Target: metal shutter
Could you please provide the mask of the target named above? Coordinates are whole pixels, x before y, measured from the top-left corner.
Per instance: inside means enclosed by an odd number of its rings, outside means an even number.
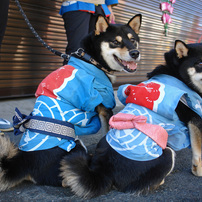
[[[60,57],[56,56],[47,50],[34,36],[28,27],[14,1],[10,1],[10,7],[7,27],[2,46],[0,69],[0,98],[9,97],[14,97],[34,95],[38,84],[52,71],[61,66],[63,61]],[[66,37],[62,19],[59,14],[59,10],[61,5],[61,1],[39,0],[20,0],[21,5],[30,22],[43,40],[53,48],[59,51],[64,52],[66,44]]]
[[[171,48],[172,48],[175,40],[180,39],[188,43],[200,42],[202,37],[202,15],[201,10],[202,4],[202,0],[177,0],[174,6],[174,11],[171,16],[173,21],[169,26],[169,32],[167,38],[164,34],[164,28],[160,18],[162,14],[159,8],[159,1],[147,0],[119,0],[119,5],[114,8],[117,23],[126,23],[134,14],[141,13],[143,16],[143,20],[140,35],[140,39],[141,61],[138,66],[138,70],[135,74],[117,73],[117,81],[114,85],[115,88],[124,83],[137,83],[146,79],[146,73],[150,71],[159,64],[164,63],[163,54]],[[8,23],[2,46],[0,68],[0,98],[11,97],[29,96],[34,94],[38,85],[46,75],[62,65],[63,60],[59,57],[54,55],[44,48],[33,35],[27,26],[18,9],[14,1],[10,1],[10,5]],[[65,52],[66,42],[66,38],[65,31],[63,27],[63,20],[59,14],[59,10],[61,5],[61,1],[53,0],[19,0],[30,22],[45,42],[53,48],[61,52]]]
[[[164,31],[164,26],[161,20],[162,13],[160,10],[160,1],[148,0],[119,0],[119,4],[116,8],[116,21],[123,23],[127,22],[129,18],[138,13],[141,13],[143,18],[142,21],[142,26],[140,32],[140,40],[141,60],[138,66],[138,71],[133,75],[122,73],[118,74],[117,86],[123,83],[138,83],[141,81],[146,79],[146,74],[154,68],[160,64],[164,64],[164,53],[172,48],[176,39],[184,40],[187,43],[195,43],[201,41],[202,43],[202,15],[201,11],[202,5],[202,0],[176,0],[176,3],[174,5],[174,11],[171,16],[172,22],[168,27],[168,36],[165,36]]]

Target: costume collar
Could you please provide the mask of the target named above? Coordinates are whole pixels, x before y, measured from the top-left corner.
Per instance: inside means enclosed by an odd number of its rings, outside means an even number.
[[[153,80],[153,79],[160,82],[171,86],[182,91],[184,91],[184,95],[182,96],[180,100],[191,109],[197,113],[198,115],[202,117],[202,99],[200,95],[186,85],[185,83],[178,79],[174,77],[169,75],[162,74],[160,75],[155,76],[148,80]],[[173,92],[175,92],[174,90]]]
[[[106,86],[112,88],[112,84],[110,80],[106,74],[101,70],[96,67],[92,64],[86,62],[78,58],[72,56],[68,62],[68,65],[70,65],[78,69],[81,69],[86,72],[90,75],[91,75],[95,78],[97,82],[101,83]]]

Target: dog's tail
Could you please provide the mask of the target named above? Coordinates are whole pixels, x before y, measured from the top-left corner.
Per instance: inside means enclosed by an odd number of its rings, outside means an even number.
[[[0,135],[0,159],[5,158],[3,157],[11,158],[16,155],[18,149],[14,145],[10,140],[10,139],[3,135]]]
[[[78,151],[80,152],[71,153],[64,158],[61,163],[62,164],[61,168],[62,172],[61,175],[63,179],[62,184],[65,188],[69,186],[74,193],[78,196],[82,198],[92,198],[100,195],[105,193],[110,190],[110,189],[112,185],[112,180],[104,172],[100,166],[92,165],[91,161],[92,163],[94,157],[89,156],[86,152],[82,151]]]
[[[15,186],[17,182],[12,181],[14,180],[8,179],[7,179],[6,175],[7,169],[8,164],[9,166],[9,160],[14,157],[17,153],[18,152],[18,148],[11,142],[9,138],[5,137],[4,135],[0,135],[0,191],[3,191],[11,187]]]

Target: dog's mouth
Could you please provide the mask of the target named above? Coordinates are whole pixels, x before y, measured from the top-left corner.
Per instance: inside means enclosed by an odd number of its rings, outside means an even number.
[[[114,56],[115,60],[117,61],[119,65],[123,67],[126,72],[132,73],[136,71],[137,67],[137,63],[136,63],[133,61],[126,61],[122,60],[115,55]]]

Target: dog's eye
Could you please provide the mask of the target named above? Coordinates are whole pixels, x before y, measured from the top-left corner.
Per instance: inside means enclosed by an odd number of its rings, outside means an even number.
[[[196,71],[200,71],[201,73],[202,69],[202,61],[197,61],[199,62],[195,63],[194,67],[198,70]]]
[[[202,68],[202,63],[201,61],[198,65],[201,70]]]
[[[114,46],[115,44],[117,46],[121,44],[119,41],[115,40],[112,42]]]
[[[131,38],[130,40],[133,44],[134,43],[136,42],[135,38]]]
[[[202,61],[199,61],[194,64],[201,67],[202,67]]]

